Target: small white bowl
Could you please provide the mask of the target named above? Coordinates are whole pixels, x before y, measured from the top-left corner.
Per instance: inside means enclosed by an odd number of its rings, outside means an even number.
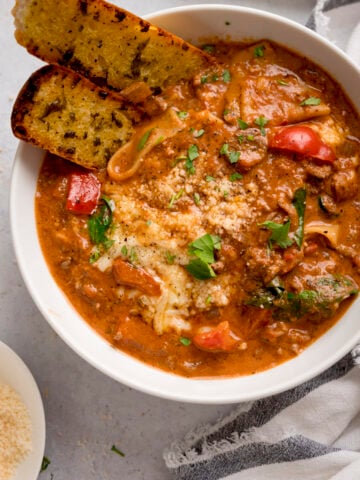
[[[270,370],[250,376],[222,379],[187,379],[150,367],[112,347],[90,328],[71,306],[52,278],[42,255],[37,236],[34,215],[34,197],[37,178],[43,155],[42,151],[21,142],[15,160],[12,177],[10,206],[12,233],[15,250],[22,275],[33,299],[44,316],[62,338],[80,355],[94,366],[116,380],[139,390],[158,396],[180,401],[214,404],[238,402],[260,398],[286,390],[314,376],[333,364],[348,352],[360,338],[360,329],[358,319],[360,315],[360,298],[355,301],[351,308],[337,324],[299,356]],[[355,64],[339,49],[305,27],[281,17],[257,10],[235,6],[217,5],[195,5],[163,11],[146,17],[151,21],[195,43],[205,37],[215,37],[236,40],[269,38],[313,60],[338,80],[360,112],[360,97],[358,93],[360,74]]]
[[[37,480],[41,467],[44,453],[45,443],[45,418],[43,405],[40,393],[36,383],[29,369],[17,354],[6,345],[0,341],[0,383],[8,385],[16,391],[21,398],[28,410],[31,422],[32,430],[32,450],[19,465],[14,476],[10,480]]]

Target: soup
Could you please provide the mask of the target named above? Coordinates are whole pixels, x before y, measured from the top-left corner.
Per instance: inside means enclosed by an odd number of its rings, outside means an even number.
[[[44,255],[54,278],[81,316],[113,346],[153,366],[188,377],[206,377],[248,375],[272,367],[297,355],[338,321],[357,293],[360,280],[360,208],[358,171],[360,142],[357,136],[360,124],[359,118],[336,82],[317,66],[283,47],[265,40],[255,44],[221,43],[204,45],[217,61],[190,81],[175,85],[142,100],[142,107],[148,118],[138,125],[132,139],[111,158],[106,170],[86,171],[71,163],[48,154],[40,171],[36,199],[37,227]],[[137,98],[142,86],[136,85]]]

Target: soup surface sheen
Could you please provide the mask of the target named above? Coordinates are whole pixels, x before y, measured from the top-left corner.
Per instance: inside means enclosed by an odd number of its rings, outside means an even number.
[[[155,96],[144,99],[141,106],[149,118],[137,126],[137,132],[125,149],[109,162],[107,171],[91,172],[101,183],[101,196],[93,214],[76,214],[67,208],[70,184],[78,175],[90,175],[73,164],[51,155],[46,156],[39,178],[36,199],[37,226],[43,251],[54,278],[81,316],[111,344],[151,365],[185,376],[198,377],[232,376],[250,374],[272,367],[298,354],[336,322],[357,293],[360,282],[360,202],[358,188],[360,141],[356,136],[360,130],[360,119],[335,82],[317,66],[280,46],[264,40],[252,45],[221,43],[204,46],[217,59],[208,71],[200,72],[192,81],[169,87]]]

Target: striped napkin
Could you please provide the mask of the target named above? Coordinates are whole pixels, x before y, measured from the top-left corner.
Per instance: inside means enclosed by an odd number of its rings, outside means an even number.
[[[165,463],[175,480],[305,480],[360,480],[360,344],[346,356],[332,367],[315,378],[289,391],[254,402],[239,404],[230,415],[220,420],[214,425],[201,426],[188,434],[184,439],[169,447],[164,453]],[[360,0],[319,0],[307,25],[336,43],[360,63]],[[347,28],[341,27],[345,21]]]

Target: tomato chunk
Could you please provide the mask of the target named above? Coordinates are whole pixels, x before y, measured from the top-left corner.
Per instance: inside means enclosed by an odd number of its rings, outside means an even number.
[[[77,172],[70,175],[69,187],[66,205],[66,210],[79,214],[92,214],[96,209],[101,193],[101,183],[93,173],[89,172]]]
[[[275,133],[276,134],[269,139],[269,147],[301,154],[307,156],[309,156],[322,161],[331,163],[335,161],[336,157],[334,150],[321,140],[320,136],[310,127],[303,125],[294,125],[282,128]]]
[[[194,345],[200,349],[212,352],[229,352],[235,350],[236,346],[240,339],[234,335],[234,333],[230,330],[229,321],[224,321],[219,323],[216,327],[211,327],[207,330],[201,331],[196,334],[192,339]]]

